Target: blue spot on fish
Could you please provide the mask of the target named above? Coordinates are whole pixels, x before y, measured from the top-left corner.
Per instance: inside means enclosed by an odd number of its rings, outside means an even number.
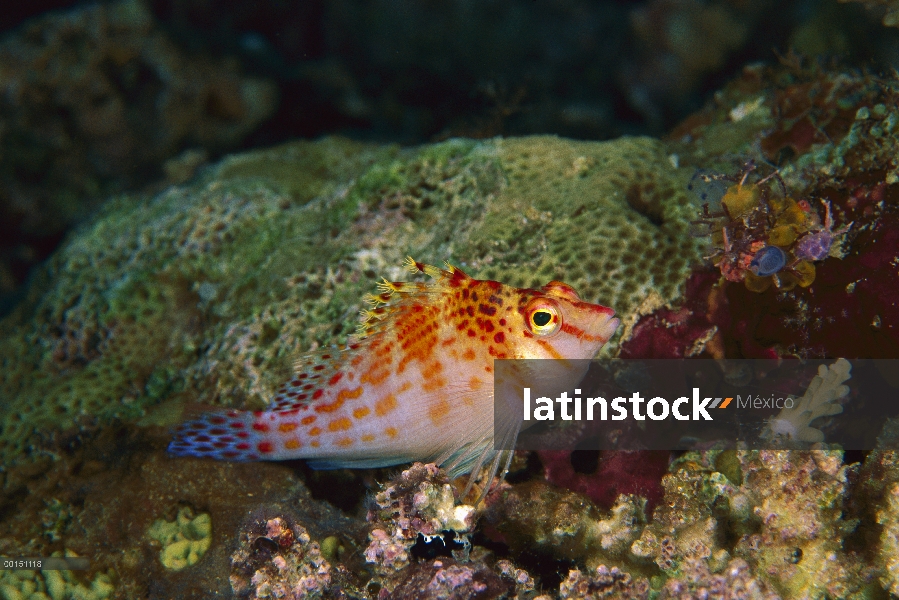
[[[757,252],[750,263],[749,268],[755,275],[762,277],[773,275],[783,269],[786,263],[786,256],[783,250],[775,246],[765,246]]]

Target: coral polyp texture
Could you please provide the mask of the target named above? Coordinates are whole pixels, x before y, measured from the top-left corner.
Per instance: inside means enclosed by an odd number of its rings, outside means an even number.
[[[445,258],[478,275],[525,288],[564,278],[587,300],[604,302],[628,319],[648,298],[659,304],[677,299],[689,268],[699,260],[698,244],[686,231],[695,209],[682,185],[687,174],[674,168],[660,143],[642,137],[594,143],[537,137],[475,143],[459,140],[403,151],[335,139],[298,143],[227,158],[191,184],[171,188],[152,198],[117,198],[72,237],[38,277],[27,298],[2,324],[0,391],[14,416],[2,425],[0,452],[6,460],[20,460],[41,450],[35,431],[46,435],[81,422],[137,421],[162,404],[155,418],[185,402],[263,409],[290,370],[294,356],[300,351],[345,340],[355,330],[364,295],[372,291],[379,275],[399,280],[404,255]]]

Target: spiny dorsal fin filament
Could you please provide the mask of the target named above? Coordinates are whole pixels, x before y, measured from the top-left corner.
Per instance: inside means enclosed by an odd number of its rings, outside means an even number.
[[[404,267],[413,273],[422,272],[431,277],[437,279],[442,278],[453,272],[448,273],[437,267],[416,261],[409,255],[404,263]]]

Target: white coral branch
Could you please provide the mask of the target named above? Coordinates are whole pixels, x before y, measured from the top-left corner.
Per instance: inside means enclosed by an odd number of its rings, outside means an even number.
[[[842,384],[850,378],[851,363],[842,357],[829,366],[821,364],[818,369],[818,375],[813,378],[803,396],[794,402],[792,408],[785,408],[776,416],[771,419],[762,435],[763,439],[772,439],[779,436],[801,442],[816,443],[824,440],[824,433],[810,425],[818,417],[831,416],[842,413],[843,407],[838,401],[849,393],[849,387]]]

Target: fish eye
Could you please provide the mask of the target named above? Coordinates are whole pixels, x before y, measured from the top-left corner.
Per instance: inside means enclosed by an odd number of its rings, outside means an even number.
[[[545,310],[539,310],[532,313],[531,319],[533,324],[541,327],[547,325],[551,320],[552,316],[550,312]]]
[[[558,329],[560,322],[558,312],[555,307],[544,304],[540,304],[532,309],[528,314],[528,326],[532,333],[539,335],[548,335],[553,333]]]

